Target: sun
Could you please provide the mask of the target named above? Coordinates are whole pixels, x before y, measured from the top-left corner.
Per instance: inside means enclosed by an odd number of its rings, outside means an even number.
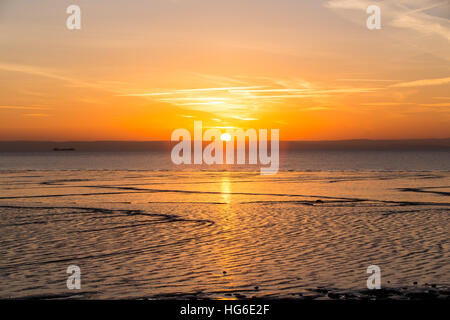
[[[223,133],[220,138],[221,138],[222,141],[230,141],[231,139],[231,135],[228,133]]]

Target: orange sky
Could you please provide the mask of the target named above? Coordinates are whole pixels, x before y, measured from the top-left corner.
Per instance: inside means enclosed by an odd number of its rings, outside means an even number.
[[[0,3],[0,140],[169,140],[172,131],[178,128],[192,129],[194,120],[202,120],[204,127],[274,128],[280,130],[280,138],[284,140],[450,138],[450,39],[449,6],[447,1],[416,0],[412,1],[381,1],[382,29],[370,31],[366,27],[366,7],[374,1],[338,0],[325,1],[253,0],[208,1],[204,0],[107,1],[43,1],[7,0]],[[74,2],[82,9],[82,30],[69,31],[65,28],[66,7]]]

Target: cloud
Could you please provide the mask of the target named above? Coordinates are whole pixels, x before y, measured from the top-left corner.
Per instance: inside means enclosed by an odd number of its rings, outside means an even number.
[[[418,13],[414,15],[408,14],[402,15],[394,18],[391,24],[396,27],[405,28],[417,31],[422,33],[435,34],[444,38],[450,42],[450,31],[449,27],[444,25],[442,19],[427,15],[423,13]]]
[[[438,15],[432,14],[433,10],[448,11],[448,1],[441,1],[419,0],[414,1],[408,0],[387,0],[378,2],[362,0],[330,0],[325,3],[325,7],[335,10],[361,10],[365,11],[369,5],[377,4],[381,7],[382,22],[394,27],[402,28],[426,34],[434,34],[450,42],[450,30],[449,19],[441,17]]]
[[[425,79],[407,82],[404,82],[391,85],[391,87],[416,87],[429,86],[440,85],[450,83],[450,76],[445,78],[429,79]]]
[[[450,107],[450,103],[432,103],[428,104],[420,104],[421,106],[436,107]]]
[[[174,90],[162,92],[149,92],[143,93],[123,94],[119,95],[122,96],[131,96],[140,97],[151,96],[170,95],[174,95],[182,93],[197,92],[219,91],[228,91],[232,90],[249,89],[263,88],[265,86],[245,86],[243,87],[228,87],[208,88],[204,88],[186,89]]]
[[[180,104],[178,105],[186,106],[190,106],[207,105],[211,105],[209,106],[223,104],[226,102],[222,101],[211,101],[209,102],[203,102],[187,103]]]
[[[337,81],[352,82],[395,82],[400,80],[386,79],[371,79],[353,78],[344,78],[340,79],[337,79]]]
[[[249,118],[237,116],[232,116],[230,117],[238,120],[249,121],[255,121],[259,119],[255,118]]]
[[[371,103],[363,103],[360,105],[367,106],[393,106],[410,104],[414,104],[416,103],[406,102],[373,102]]]
[[[115,82],[89,82],[76,79],[62,75],[58,72],[54,70],[28,65],[24,65],[4,63],[0,63],[0,71],[13,72],[23,73],[30,75],[43,77],[58,80],[64,82],[73,87],[84,87],[97,89],[110,91],[114,91],[113,85],[111,84]],[[118,83],[115,87],[121,87]]]
[[[70,78],[59,75],[50,70],[32,66],[14,64],[10,64],[0,63],[0,70],[12,72],[16,72],[25,73],[30,75],[34,75],[44,77],[60,80],[69,82],[73,82],[74,80]]]
[[[33,106],[9,106],[1,105],[0,108],[1,109],[21,110],[50,110],[52,109],[47,107]]]
[[[24,114],[24,116],[31,117],[46,117],[50,116],[50,114],[42,113],[32,113],[28,114]]]
[[[236,94],[245,93],[243,94],[250,93],[264,93],[283,92],[294,92],[292,93],[308,91],[308,89],[296,89],[286,88],[282,88],[280,89],[252,89],[248,90],[246,89],[234,90],[230,90],[230,93],[238,93]]]
[[[229,100],[229,98],[223,97],[206,97],[200,96],[202,97],[182,97],[164,98],[159,100],[164,101],[187,101],[191,100],[200,101],[205,101],[209,102],[214,101],[222,101]]]
[[[314,100],[320,100],[321,104],[325,99],[341,95],[370,93],[381,89],[383,87],[355,87],[354,85],[324,86],[318,83],[314,83],[298,78],[281,79],[277,78],[256,76],[246,76],[236,75],[237,80],[229,77],[219,77],[210,76],[211,87],[197,88],[177,88],[149,90],[145,92],[122,93],[118,96],[133,97],[139,97],[172,104],[184,110],[195,111],[206,111],[214,115],[216,120],[220,117],[244,121],[253,121],[258,120],[257,114],[261,111],[272,108],[274,104],[287,103],[294,109],[300,100],[305,100],[309,103],[315,103]],[[317,107],[304,110],[319,110]],[[239,82],[239,86],[234,85]]]
[[[325,6],[328,8],[337,9],[359,9],[364,10],[368,7],[369,3],[368,1],[354,0],[332,0],[327,2],[326,2]]]

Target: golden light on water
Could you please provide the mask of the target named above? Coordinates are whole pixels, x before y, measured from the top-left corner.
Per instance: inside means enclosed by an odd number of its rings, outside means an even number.
[[[225,175],[222,177],[220,185],[221,186],[221,190],[223,201],[226,203],[230,203],[231,186],[231,182],[229,177],[229,173],[223,173],[227,175]]]

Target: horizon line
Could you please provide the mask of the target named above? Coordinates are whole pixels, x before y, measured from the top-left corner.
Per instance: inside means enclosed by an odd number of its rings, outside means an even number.
[[[179,142],[180,140],[123,140],[115,140],[111,139],[99,140],[33,140],[20,139],[16,140],[0,140],[0,143],[25,142],[29,142],[42,143],[46,142],[51,143],[77,143],[84,142],[82,143],[107,142],[143,142],[141,143],[150,142]],[[360,141],[399,141],[438,140],[450,140],[450,136],[445,138],[392,138],[380,139],[362,138],[342,139],[330,140],[332,139],[314,140],[278,140],[281,142],[337,142]],[[191,139],[192,142],[197,140]],[[203,140],[200,141],[209,142],[207,141]],[[268,141],[272,141],[269,138]]]

